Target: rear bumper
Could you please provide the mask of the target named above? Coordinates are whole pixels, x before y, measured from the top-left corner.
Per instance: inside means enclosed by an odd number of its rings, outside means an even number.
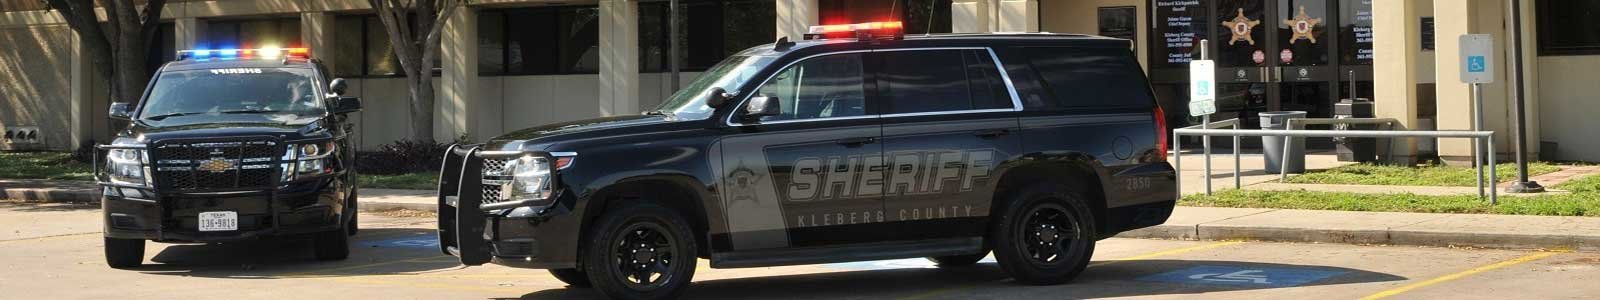
[[[349,216],[345,208],[347,184],[338,175],[295,182],[282,188],[265,190],[243,190],[201,193],[186,193],[164,192],[142,188],[102,186],[104,231],[106,237],[182,243],[195,242],[223,242],[256,239],[266,237],[323,232],[342,229]],[[239,230],[203,232],[197,230],[197,217],[199,212],[228,211],[237,212],[239,219]]]
[[[576,267],[581,217],[573,212],[574,194],[558,189],[554,200],[547,205],[525,206],[482,210],[481,159],[477,157],[477,149],[457,145],[448,150],[441,173],[438,201],[438,232],[441,252],[459,258],[463,265],[481,265],[487,263],[520,268],[555,269]]]

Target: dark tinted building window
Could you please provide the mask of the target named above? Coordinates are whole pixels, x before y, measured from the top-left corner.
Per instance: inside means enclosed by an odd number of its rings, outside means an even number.
[[[1538,0],[1537,17],[1540,23],[1538,27],[1538,38],[1541,55],[1587,55],[1600,54],[1600,22],[1594,21],[1600,18],[1600,0]]]
[[[776,35],[776,10],[774,2],[769,0],[679,0],[679,17],[676,21],[679,27],[679,53],[680,70],[691,71],[702,71],[731,55],[750,47],[773,42]],[[639,28],[640,72],[665,72],[670,70],[669,53],[670,9],[667,1],[647,1],[639,4],[640,17]]]
[[[334,32],[335,36],[334,65],[334,72],[337,76],[346,77],[379,76],[403,76],[404,72],[393,49],[383,22],[376,15],[346,15],[336,17]],[[440,69],[440,57],[434,57],[434,72],[436,76]]]
[[[809,59],[795,64],[777,73],[755,92],[757,96],[777,97],[782,112],[776,116],[763,117],[762,121],[795,120],[804,119],[859,116],[866,115],[862,58],[860,54],[837,54]]]
[[[153,74],[166,63],[174,60],[176,55],[175,26],[173,23],[161,23],[158,28],[156,36],[154,40],[150,41],[149,49],[146,54],[146,66],[148,70],[148,74]]]
[[[872,1],[852,0],[818,0],[819,17],[822,24],[846,24],[895,20],[902,21],[906,34],[951,33],[951,0],[876,0]]]
[[[1264,1],[1256,0],[1221,0],[1217,5],[1215,22],[1223,26],[1215,26],[1215,39],[1211,42],[1217,45],[1218,51],[1214,57],[1219,67],[1247,67],[1264,65],[1267,58],[1277,58],[1277,53],[1265,53],[1267,40],[1266,33],[1275,22],[1265,19]]]
[[[1138,64],[1126,49],[1100,48],[1024,48],[1020,50],[1026,57],[1040,79],[1045,90],[1054,95],[1054,102],[1047,101],[1038,105],[1029,105],[1029,109],[1040,108],[1104,107],[1148,106],[1153,104],[1147,82]]]
[[[197,42],[197,47],[208,49],[233,48],[259,48],[267,46],[287,47],[303,47],[299,18],[281,18],[277,19],[233,20],[212,20],[206,22],[204,39]]]
[[[875,53],[881,60],[882,66],[878,72],[879,88],[885,100],[887,114],[969,110],[975,107],[968,80],[968,71],[965,65],[964,50],[933,50],[931,51],[892,51]]]
[[[479,74],[484,75],[540,75],[563,74],[594,74],[598,72],[598,6],[565,6],[518,9],[484,10],[479,12]]]

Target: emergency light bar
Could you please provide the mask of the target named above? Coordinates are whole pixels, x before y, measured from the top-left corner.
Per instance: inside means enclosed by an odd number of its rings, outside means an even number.
[[[876,37],[898,39],[903,38],[904,34],[903,25],[901,21],[890,21],[886,22],[875,22],[852,24],[844,24],[811,26],[808,33],[803,36],[808,40],[822,38],[841,38],[856,37],[862,39],[868,39]]]
[[[181,50],[176,53],[179,60],[188,59],[204,60],[215,59],[276,59],[284,57],[293,58],[309,58],[309,48],[270,48],[246,49],[201,49]]]

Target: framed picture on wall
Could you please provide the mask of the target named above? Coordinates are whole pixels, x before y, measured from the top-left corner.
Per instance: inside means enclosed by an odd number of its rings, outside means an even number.
[[[1137,8],[1133,6],[1120,6],[1116,7],[1100,7],[1098,10],[1098,35],[1137,41],[1137,30],[1138,26],[1137,19]],[[1137,47],[1137,42],[1134,42],[1135,48]],[[1133,50],[1137,53],[1137,48]]]

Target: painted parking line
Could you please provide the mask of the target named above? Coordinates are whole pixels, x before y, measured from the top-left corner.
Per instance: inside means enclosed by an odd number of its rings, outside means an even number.
[[[1088,267],[1105,266],[1122,262],[1148,259],[1174,255],[1240,244],[1245,243],[1242,241],[1225,241],[1219,242],[1187,247],[1154,252],[1122,258],[1089,263]],[[932,291],[925,293],[899,298],[905,300],[933,298],[950,293],[970,289],[982,283],[971,283]]]
[[[101,234],[101,232],[88,232],[86,233],[80,233],[64,234],[44,236],[24,238],[7,240],[0,240],[0,243],[22,242],[31,241],[35,241],[58,238],[88,236]]]
[[[1552,251],[1535,253],[1516,258],[1455,273],[1442,276],[1425,281],[1419,282],[1380,292],[1360,298],[1364,300],[1383,299],[1421,288],[1441,283],[1459,279],[1476,274],[1506,267],[1539,260],[1545,258],[1564,252]]]

